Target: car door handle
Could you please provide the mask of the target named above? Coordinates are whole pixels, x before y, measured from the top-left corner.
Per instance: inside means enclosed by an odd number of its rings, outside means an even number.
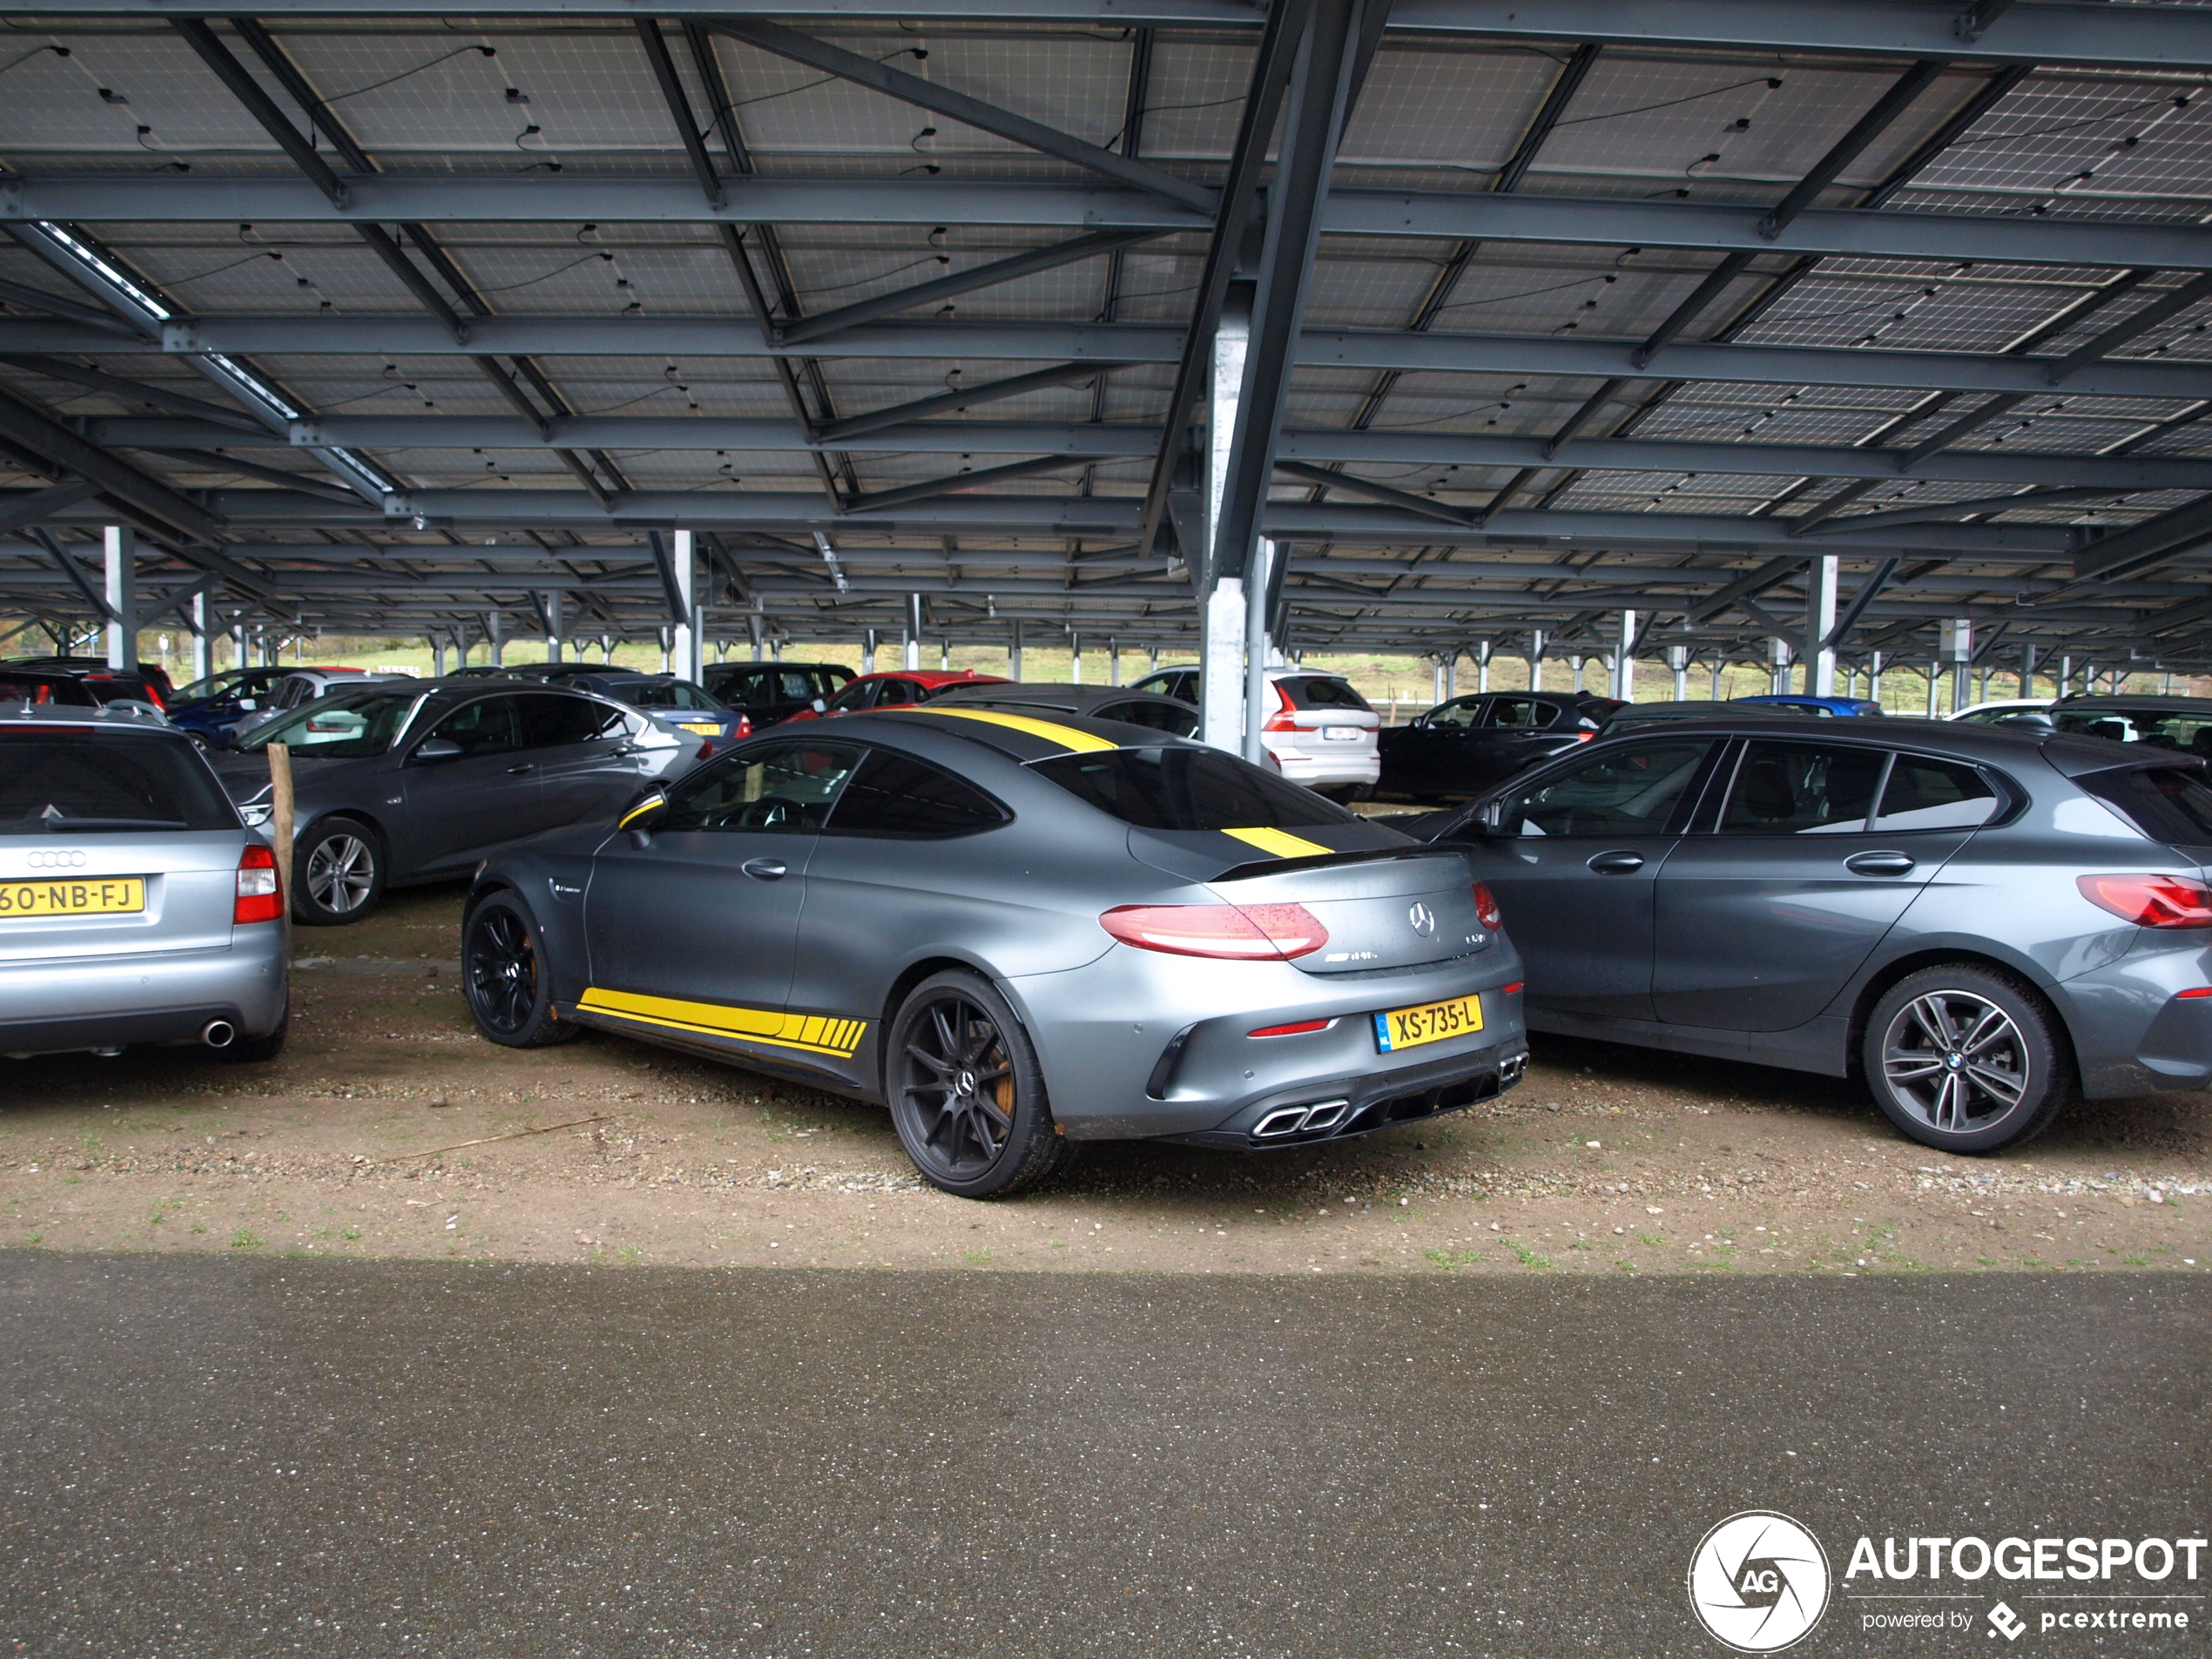
[[[1867,876],[1900,876],[1909,873],[1915,867],[1917,861],[1905,853],[1896,851],[1868,851],[1844,860],[1844,867],[1858,874]]]
[[[1588,860],[1588,867],[1596,873],[1620,874],[1632,873],[1643,867],[1645,860],[1642,855],[1628,851],[1613,851],[1598,854]]]
[[[741,867],[745,873],[756,879],[765,880],[779,880],[787,873],[787,865],[780,860],[763,857],[747,860]]]
[[[528,773],[534,771],[534,763],[525,763],[510,766],[505,769],[508,775],[516,775]]]

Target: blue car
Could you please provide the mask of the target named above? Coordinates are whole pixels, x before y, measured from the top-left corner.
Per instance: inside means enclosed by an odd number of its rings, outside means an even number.
[[[752,735],[753,727],[746,714],[727,708],[697,684],[671,676],[613,671],[602,673],[566,673],[560,677],[562,685],[593,691],[641,711],[666,729],[694,735],[705,740],[698,759],[707,759],[719,747]]]
[[[223,748],[238,723],[263,706],[269,690],[296,669],[289,666],[234,669],[219,673],[179,688],[168,708],[172,724],[182,730],[203,750]]]
[[[1871,700],[1833,696],[1823,697],[1796,693],[1778,693],[1729,699],[1733,706],[1762,707],[1818,718],[1838,717],[1883,717],[1885,711],[1879,704]]]

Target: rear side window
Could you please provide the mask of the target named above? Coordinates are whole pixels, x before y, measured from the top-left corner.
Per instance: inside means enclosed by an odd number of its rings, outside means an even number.
[[[1096,710],[1095,718],[1129,723],[1184,738],[1194,737],[1198,723],[1197,710],[1177,702],[1148,702],[1111,704]]]
[[[75,679],[61,677],[30,677],[0,674],[0,702],[80,707],[99,706],[95,698]]]
[[[1369,706],[1357,691],[1347,682],[1333,678],[1313,677],[1285,679],[1278,683],[1290,698],[1294,708],[1316,710],[1339,709],[1368,710]]]
[[[528,747],[556,746],[585,743],[623,734],[627,729],[622,714],[615,708],[581,697],[538,692],[520,697],[523,743]]]
[[[179,738],[83,732],[20,730],[0,732],[0,833],[17,835],[70,834],[103,831],[236,829],[239,822],[222,788],[187,743]]]
[[[1001,805],[976,787],[945,771],[904,755],[873,749],[836,802],[826,826],[828,833],[902,839],[945,838],[992,828],[1010,821],[1010,815]]]
[[[1974,767],[1901,754],[1893,764],[1872,828],[1878,833],[1932,829],[1954,829],[1977,827],[1995,815],[2001,803],[1996,789]]]
[[[2112,769],[2079,776],[2074,780],[2087,792],[2110,805],[2150,839],[2168,844],[2212,845],[2212,776],[2195,767],[2155,766]]]
[[[1879,751],[1817,744],[1763,741],[1750,743],[1738,766],[1719,826],[1720,833],[1736,834],[1800,834],[1854,833],[1865,829],[1886,756]]]
[[[1359,821],[1354,815],[1311,792],[1211,748],[1123,749],[1062,757],[1033,763],[1029,769],[1127,824],[1141,828],[1167,831],[1211,831],[1238,828],[1320,826]]]
[[[1557,715],[1556,708],[1528,698],[1500,697],[1494,698],[1485,725],[1495,728],[1537,729],[1548,725]]]

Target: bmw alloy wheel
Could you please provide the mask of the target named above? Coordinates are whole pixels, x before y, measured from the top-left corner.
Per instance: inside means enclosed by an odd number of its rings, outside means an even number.
[[[2020,1108],[2033,1081],[2027,1044],[2012,1018],[1991,1000],[1964,989],[1942,989],[1919,995],[1896,1010],[1883,1037],[1883,1074],[1896,1101],[1931,1129],[1947,1134],[1970,1134],[1990,1128]]]
[[[348,917],[367,902],[376,887],[375,851],[363,838],[341,831],[319,841],[309,856],[305,881],[312,901],[335,919]]]

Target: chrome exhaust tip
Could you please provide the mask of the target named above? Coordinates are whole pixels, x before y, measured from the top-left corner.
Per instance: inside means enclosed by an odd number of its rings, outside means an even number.
[[[1302,1106],[1277,1110],[1269,1114],[1254,1127],[1251,1133],[1255,1139],[1278,1138],[1295,1133],[1306,1117],[1307,1109]]]
[[[211,1049],[219,1049],[228,1047],[234,1040],[237,1034],[234,1026],[227,1021],[219,1019],[211,1021],[204,1027],[200,1034],[201,1041]]]

